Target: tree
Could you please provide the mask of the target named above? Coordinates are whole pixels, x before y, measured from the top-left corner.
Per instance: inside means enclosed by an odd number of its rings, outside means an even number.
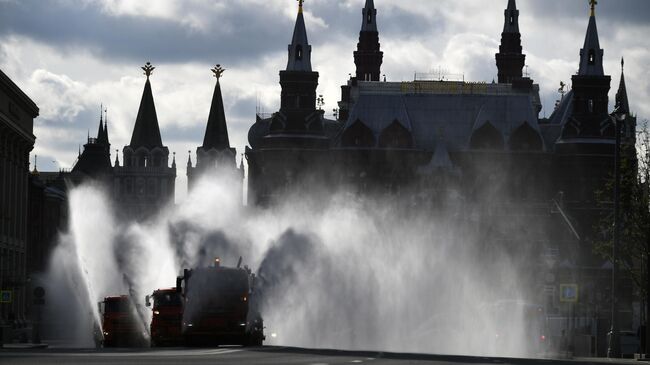
[[[618,251],[619,257],[616,263],[619,267],[622,276],[632,281],[637,290],[633,294],[641,299],[647,297],[648,275],[647,264],[650,257],[650,131],[647,119],[637,134],[636,145],[630,144],[622,144],[620,157],[621,167],[620,203],[621,221],[621,230],[620,245]],[[613,205],[614,178],[613,173],[603,191],[597,192],[597,199],[606,213],[598,223],[598,228],[603,234],[595,244],[594,251],[612,262],[612,248],[614,232]]]

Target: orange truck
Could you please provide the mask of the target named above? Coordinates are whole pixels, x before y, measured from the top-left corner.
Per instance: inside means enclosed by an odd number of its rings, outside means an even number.
[[[182,344],[182,332],[183,300],[181,294],[176,291],[176,287],[167,289],[161,289],[154,291],[152,295],[146,296],[145,301],[147,307],[152,307],[152,318],[150,328],[151,339],[150,340],[151,347],[166,346],[170,346]]]
[[[98,307],[101,320],[101,336],[97,336],[97,345],[104,347],[145,346],[148,335],[145,330],[142,322],[139,318],[136,307],[130,296],[125,295],[106,297],[98,303]]]
[[[254,304],[254,282],[255,276],[248,267],[241,268],[241,257],[236,268],[221,266],[218,257],[212,266],[197,268],[191,270],[185,269],[183,276],[177,278],[177,291],[182,295],[184,304],[183,311],[182,332],[186,345],[220,345],[224,344],[250,346],[261,346],[265,337],[263,331],[263,321]]]

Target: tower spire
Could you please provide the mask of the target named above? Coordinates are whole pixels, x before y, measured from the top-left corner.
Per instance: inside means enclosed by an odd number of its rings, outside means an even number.
[[[624,60],[622,57],[621,62],[621,77],[619,87],[616,96],[616,101],[615,108],[619,113],[624,114],[629,114],[630,110],[625,80],[624,73]]]
[[[354,53],[354,59],[356,67],[356,79],[362,81],[379,81],[381,72],[381,65],[383,61],[383,54],[380,50],[379,35],[376,20],[377,10],[375,9],[373,0],[366,0],[364,8],[362,10],[362,24],[356,51]]]
[[[104,122],[104,139],[105,137],[104,143],[107,143],[105,144],[110,145],[110,141],[109,140],[107,124],[108,124],[107,108],[104,108],[104,115],[105,113]]]
[[[214,149],[221,150],[229,149],[230,147],[225,114],[220,83],[220,79],[225,71],[220,64],[218,64],[211,70],[217,79],[217,82],[214,91],[209,115],[206,130],[202,147],[206,150]]]
[[[592,17],[596,16],[595,15],[595,8],[598,3],[598,1],[596,0],[589,0],[591,8],[590,15]]]
[[[288,62],[286,70],[289,71],[301,71],[310,72],[312,71],[311,62],[311,47],[308,42],[306,28],[303,13],[303,0],[298,0],[299,4],[299,8],[292,39],[292,43],[288,47],[289,51]]]
[[[134,128],[130,144],[132,148],[136,149],[140,147],[152,148],[157,147],[163,147],[161,135],[159,126],[150,82],[149,78],[155,68],[148,62],[142,67],[147,77],[144,88],[141,101]]]
[[[96,139],[96,140],[98,143],[102,143],[103,141],[104,133],[103,114],[103,104],[100,104],[100,118],[97,136]]]
[[[499,51],[496,55],[497,66],[498,70],[498,83],[513,83],[513,81],[522,79],[522,71],[525,64],[525,56],[522,52],[521,35],[518,22],[519,14],[519,10],[517,9],[515,0],[509,0],[507,7],[504,12],[504,24]]]
[[[604,51],[600,48],[598,32],[596,22],[595,12],[596,0],[590,0],[591,9],[588,27],[585,39],[584,45],[580,52],[580,60],[579,75],[600,76],[604,76],[603,61]]]

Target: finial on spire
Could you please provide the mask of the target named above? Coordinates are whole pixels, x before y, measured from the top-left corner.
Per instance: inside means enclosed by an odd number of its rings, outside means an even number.
[[[220,81],[219,80],[225,71],[227,69],[222,68],[220,64],[218,64],[213,68],[210,70],[214,73],[214,77],[216,77],[218,81]]]
[[[100,103],[100,122],[104,121],[103,120],[103,112],[104,108],[103,107],[103,103]]]
[[[598,3],[598,1],[596,0],[589,0],[589,2],[591,6],[591,11],[590,16],[595,16],[595,8]]]
[[[142,69],[148,80],[153,71],[156,68],[152,66],[150,62],[146,62],[145,66],[142,67]]]
[[[34,168],[33,173],[36,174],[38,173],[37,167],[38,155],[35,155],[34,162]]]
[[[624,70],[624,57],[622,57],[621,60],[621,66],[623,72]]]
[[[304,0],[297,0],[299,4],[299,13],[302,13],[303,11],[303,6]]]

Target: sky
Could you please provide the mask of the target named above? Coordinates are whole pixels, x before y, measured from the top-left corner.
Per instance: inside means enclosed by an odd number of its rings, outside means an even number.
[[[129,143],[145,80],[141,68],[148,60],[156,67],[151,82],[164,144],[177,154],[177,201],[186,195],[185,167],[190,150],[194,162],[196,149],[202,142],[215,83],[211,68],[220,63],[226,70],[221,82],[231,144],[241,154],[248,143],[246,135],[258,112],[271,113],[280,109],[279,71],[285,68],[297,10],[297,1],[291,0],[0,0],[0,68],[40,107],[40,115],[34,122],[35,146],[31,156],[38,155],[38,170],[48,171],[72,167],[88,133],[96,134],[102,104],[107,108],[112,157]],[[375,0],[381,45],[384,56],[382,71],[388,81],[412,81],[415,74],[437,71],[464,76],[465,80],[491,82],[497,74],[494,56],[498,51],[507,0]],[[528,73],[540,86],[544,107],[539,118],[552,114],[560,81],[569,84],[577,70],[588,21],[589,7],[587,0],[518,0],[523,45]],[[619,83],[621,71],[620,60],[625,56],[625,75],[631,107],[640,120],[650,118],[650,0],[599,0],[596,12],[601,47],[605,49],[605,73],[612,76],[611,104]],[[306,0],[304,7],[309,41],[312,46],[312,66],[320,75],[318,93],[324,96],[326,113],[331,115],[340,97],[340,87],[355,70],[353,59],[362,19],[363,0]]]

